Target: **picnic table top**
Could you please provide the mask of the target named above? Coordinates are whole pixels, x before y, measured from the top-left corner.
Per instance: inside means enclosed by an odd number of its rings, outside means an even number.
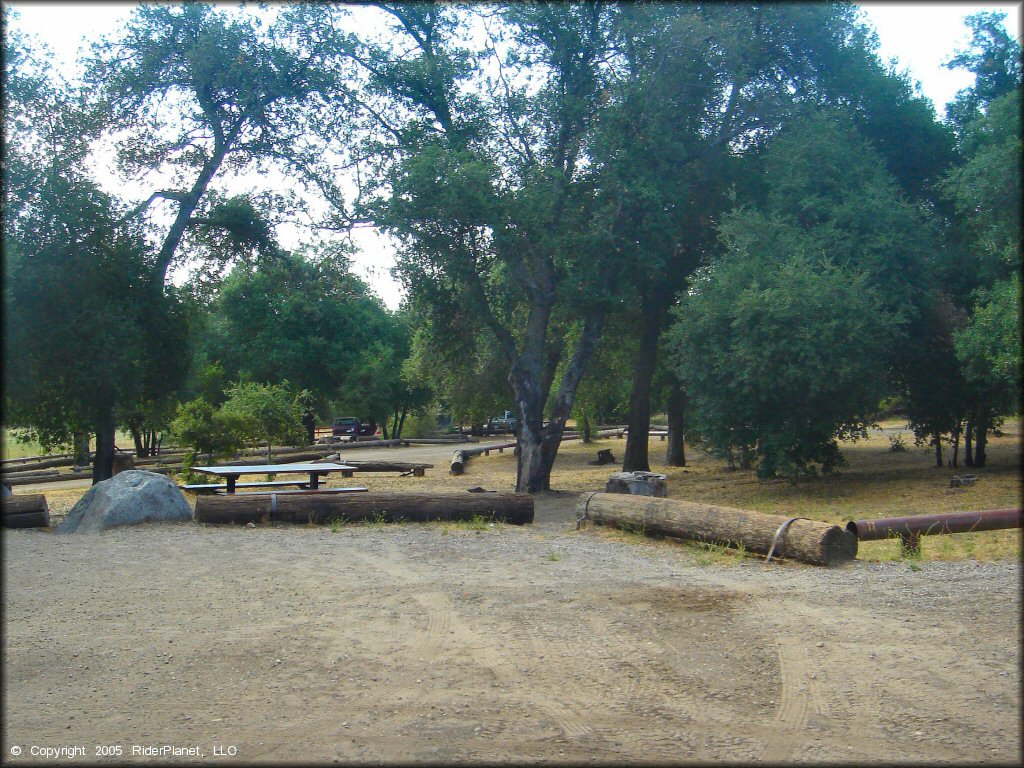
[[[356,468],[347,465],[332,463],[295,463],[293,464],[239,465],[227,465],[203,467],[199,466],[193,467],[194,470],[216,475],[267,474],[302,473],[304,474],[348,470]]]

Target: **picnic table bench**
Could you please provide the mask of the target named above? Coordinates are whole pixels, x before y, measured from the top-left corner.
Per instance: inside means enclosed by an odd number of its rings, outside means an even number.
[[[272,487],[286,487],[295,486],[300,489],[309,489],[309,480],[285,480],[283,481],[271,481],[235,482],[234,488]],[[199,493],[215,493],[227,490],[227,485],[223,483],[204,483],[200,484],[189,484],[178,486],[183,490],[187,490]]]

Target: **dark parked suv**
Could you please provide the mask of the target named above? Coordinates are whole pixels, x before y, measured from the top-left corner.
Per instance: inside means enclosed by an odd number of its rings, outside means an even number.
[[[340,437],[371,436],[375,434],[377,428],[375,423],[371,421],[367,423],[361,422],[360,418],[348,416],[350,417],[339,417],[334,420],[332,427],[332,437]]]

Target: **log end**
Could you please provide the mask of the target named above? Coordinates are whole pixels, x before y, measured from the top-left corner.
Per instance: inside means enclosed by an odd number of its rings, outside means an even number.
[[[853,561],[856,557],[858,549],[858,538],[855,527],[853,531],[833,525],[826,533],[822,541],[822,552],[826,565],[830,567],[847,563]]]

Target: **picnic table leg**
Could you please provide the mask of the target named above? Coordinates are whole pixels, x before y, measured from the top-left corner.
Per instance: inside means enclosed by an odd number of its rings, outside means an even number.
[[[236,475],[226,475],[226,493],[231,494],[235,494],[235,487],[238,476]]]
[[[310,489],[315,491],[318,487],[318,481],[319,475],[315,472],[310,472]]]

